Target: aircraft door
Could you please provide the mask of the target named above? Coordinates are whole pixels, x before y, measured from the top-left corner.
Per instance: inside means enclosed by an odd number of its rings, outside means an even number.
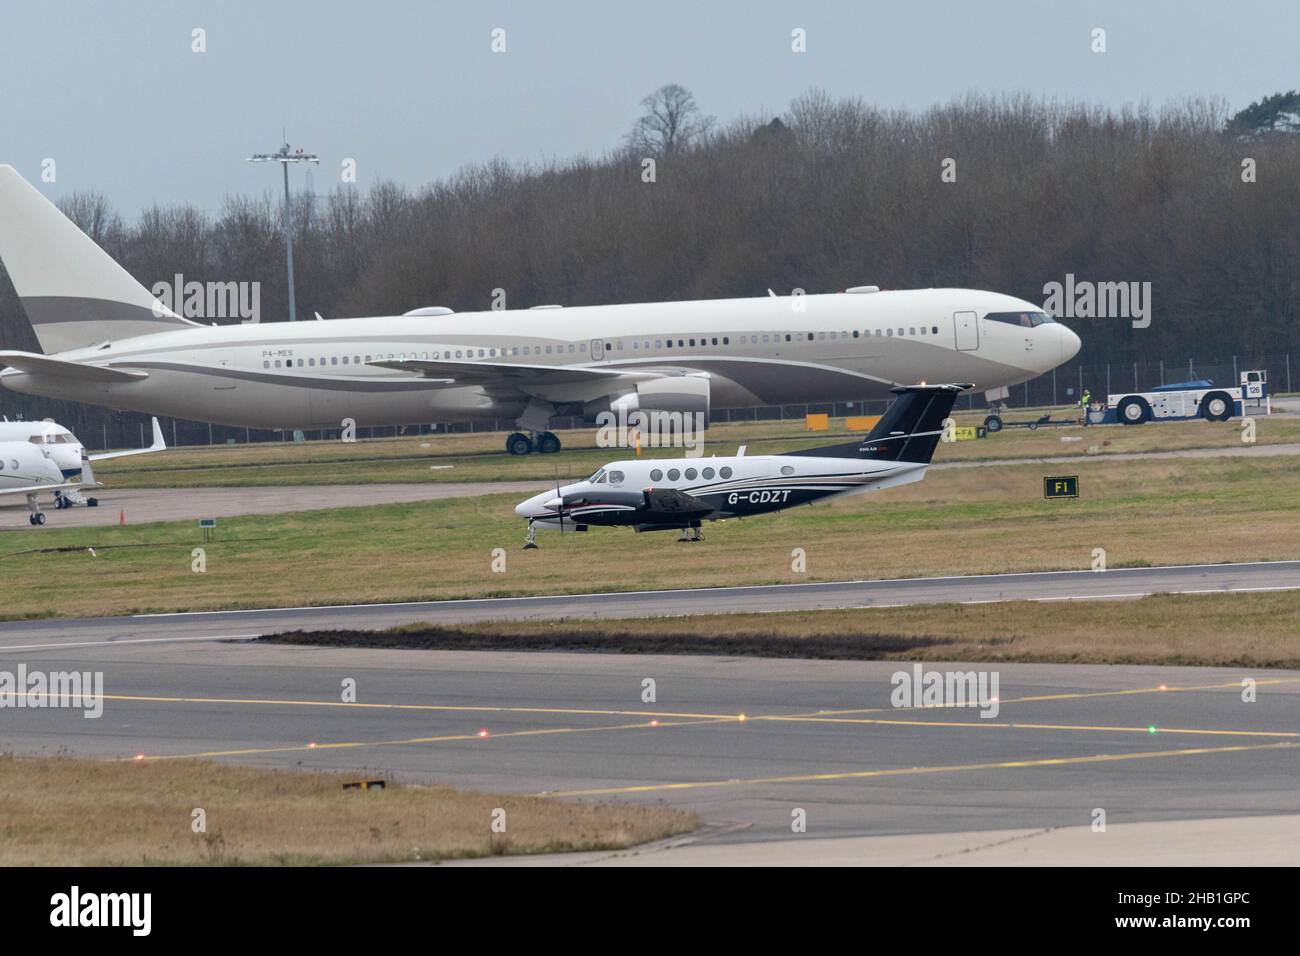
[[[594,360],[599,360],[603,359],[604,353],[604,343],[602,339],[593,339],[590,344],[591,348],[591,355]]]
[[[973,311],[960,311],[954,313],[955,342],[957,350],[977,350],[979,345],[977,314]]]

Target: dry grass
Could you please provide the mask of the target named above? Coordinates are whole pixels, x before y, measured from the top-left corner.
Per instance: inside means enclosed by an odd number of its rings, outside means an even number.
[[[617,620],[505,621],[454,627],[415,625],[384,631],[295,633],[262,639],[274,643],[421,649],[580,650],[620,653],[673,653],[874,660],[936,660],[1273,667],[1300,669],[1300,591],[1255,594],[1161,595],[1126,601],[1012,602],[990,605],[952,605]]]
[[[1022,465],[937,471],[918,484],[747,520],[711,524],[704,544],[679,545],[671,533],[637,535],[627,529],[593,529],[585,534],[541,534],[541,551],[520,552],[525,523],[512,513],[517,495],[226,519],[207,551],[207,573],[191,572],[191,549],[204,543],[192,522],[10,532],[1,537],[0,573],[6,584],[0,616],[74,615],[625,590],[1089,568],[1094,547],[1106,549],[1110,567],[1300,558],[1300,473],[1287,455],[1254,459],[1174,459],[1113,462],[1086,460],[1066,466]],[[1042,476],[1063,472],[1080,475],[1080,500],[1043,501]],[[493,573],[491,551],[499,546],[507,552],[507,573]],[[791,550],[799,546],[807,553],[807,573],[792,571]]]
[[[382,790],[344,791],[340,785],[348,776],[268,770],[197,761],[122,762],[68,757],[18,757],[0,754],[0,865],[78,866],[131,865],[303,865],[430,860],[502,854],[621,848],[692,830],[698,825],[695,815],[665,808],[564,802],[541,798],[470,793],[443,787],[390,786]],[[506,834],[491,833],[492,810],[499,807],[506,811]],[[206,811],[206,833],[192,832],[192,814],[197,807]]]

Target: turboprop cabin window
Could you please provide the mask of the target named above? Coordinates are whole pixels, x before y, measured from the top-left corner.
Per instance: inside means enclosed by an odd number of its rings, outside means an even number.
[[[650,480],[657,482],[663,479],[663,473],[660,469],[655,469],[650,472]]]
[[[670,481],[677,481],[680,477],[680,470],[673,468],[675,469],[671,469],[667,472],[667,476]]]
[[[727,479],[731,478],[733,473],[731,467],[724,466],[719,471],[720,478]]]

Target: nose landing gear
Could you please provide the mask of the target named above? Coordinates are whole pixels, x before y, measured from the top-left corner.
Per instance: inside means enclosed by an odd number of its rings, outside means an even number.
[[[536,531],[533,520],[529,519],[525,542],[522,550],[535,550],[540,548],[536,542]]]

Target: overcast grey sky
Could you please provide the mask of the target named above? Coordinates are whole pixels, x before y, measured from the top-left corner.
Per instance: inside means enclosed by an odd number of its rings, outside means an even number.
[[[58,181],[40,186],[52,199],[73,190],[100,190],[130,219],[151,203],[189,202],[214,211],[226,192],[255,192],[278,185],[278,170],[241,161],[250,152],[276,149],[283,124],[291,143],[318,152],[324,161],[313,174],[317,192],[332,189],[343,157],[355,157],[362,188],[379,175],[415,187],[496,155],[518,161],[601,153],[618,142],[637,116],[640,97],[667,82],[691,88],[703,110],[725,120],[739,113],[780,114],[795,96],[813,86],[887,107],[923,108],[970,91],[996,93],[1018,91],[1119,105],[1200,95],[1222,96],[1237,110],[1270,93],[1300,86],[1300,1],[1244,0],[1204,3],[1145,0],[788,3],[723,0],[621,2],[495,2],[176,0],[28,0],[6,5],[0,41],[0,158],[36,182],[45,157],[57,160]],[[1107,30],[1107,53],[1090,52],[1090,30]],[[806,29],[807,53],[791,53],[791,29]],[[191,52],[191,30],[206,29],[207,53]],[[491,30],[506,30],[507,53],[491,53]]]

